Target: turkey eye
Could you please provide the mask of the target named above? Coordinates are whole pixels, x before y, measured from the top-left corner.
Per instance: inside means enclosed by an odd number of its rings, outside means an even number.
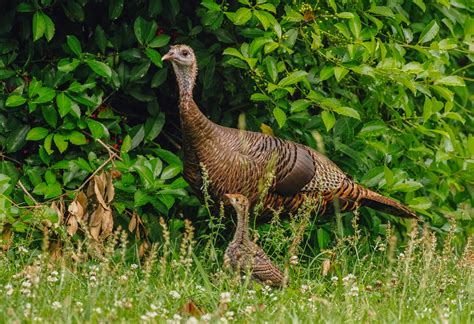
[[[188,51],[182,51],[182,55],[186,57],[189,53]]]

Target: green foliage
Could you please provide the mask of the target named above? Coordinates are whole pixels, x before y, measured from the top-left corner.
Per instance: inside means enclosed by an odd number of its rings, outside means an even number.
[[[238,113],[245,112],[249,130],[272,129],[277,136],[292,139],[322,151],[361,183],[406,203],[443,232],[447,227],[447,218],[453,218],[462,224],[467,233],[472,233],[474,162],[472,98],[474,19],[470,17],[473,7],[470,1],[415,1],[411,2],[323,1],[316,5],[294,1],[264,0],[239,2],[152,0],[139,2],[115,0],[21,1],[8,1],[0,16],[0,141],[2,149],[1,173],[8,177],[9,188],[0,198],[0,204],[14,221],[17,207],[71,194],[99,167],[115,168],[123,175],[115,180],[118,195],[114,206],[119,215],[126,211],[142,214],[146,226],[152,226],[156,212],[166,214],[189,203],[181,175],[182,163],[171,151],[177,152],[179,138],[176,85],[169,66],[160,61],[169,43],[187,43],[195,48],[199,61],[199,78],[195,96],[201,108],[216,122],[235,127]],[[373,233],[380,233],[381,218],[375,212],[364,210],[362,219]]]

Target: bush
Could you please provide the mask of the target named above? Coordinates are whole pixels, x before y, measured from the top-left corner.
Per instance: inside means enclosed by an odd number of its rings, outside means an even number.
[[[26,231],[31,222],[31,214],[23,212],[23,207],[63,197],[72,200],[80,187],[94,172],[113,168],[120,174],[113,183],[118,195],[113,204],[115,214],[128,221],[128,215],[138,214],[148,230],[157,224],[156,213],[174,215],[185,206],[197,204],[185,191],[187,186],[181,176],[182,164],[176,153],[180,147],[175,80],[168,65],[162,66],[161,58],[169,43],[186,43],[194,47],[198,55],[200,74],[195,96],[200,108],[216,122],[235,127],[238,113],[245,113],[247,128],[271,133],[300,142],[322,151],[359,182],[380,192],[400,199],[428,220],[433,228],[446,232],[451,218],[462,224],[466,235],[473,232],[474,143],[472,109],[472,85],[465,84],[472,80],[474,21],[470,16],[473,6],[469,1],[425,1],[377,3],[373,1],[324,1],[315,6],[294,1],[263,0],[234,2],[158,0],[126,2],[122,0],[71,0],[63,1],[9,1],[0,17],[0,137],[2,160],[0,164],[0,220],[19,232]],[[362,219],[374,236],[383,232],[385,219],[369,210],[363,210]],[[330,228],[326,227],[320,235],[326,237]]]

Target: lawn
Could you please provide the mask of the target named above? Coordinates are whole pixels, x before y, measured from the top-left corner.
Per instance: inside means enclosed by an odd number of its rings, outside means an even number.
[[[135,256],[140,254],[140,249],[130,242],[126,231],[117,231],[103,244],[93,244],[88,240],[64,243],[58,256],[32,247],[31,241],[15,241],[8,251],[0,252],[0,322],[155,322],[186,323],[209,322],[390,322],[440,322],[467,323],[474,319],[473,253],[470,239],[464,249],[458,250],[453,247],[454,228],[441,243],[426,227],[413,226],[404,244],[399,244],[389,228],[387,236],[369,244],[359,233],[337,239],[332,248],[316,255],[270,256],[288,273],[289,284],[286,289],[273,289],[238,278],[222,269],[221,264],[224,246],[218,246],[214,236],[195,238],[191,224],[187,222],[182,235],[174,237],[162,220],[164,242],[150,247],[141,259]],[[43,248],[54,243],[43,240]],[[263,236],[258,242],[269,242]],[[274,240],[269,244],[279,244]]]

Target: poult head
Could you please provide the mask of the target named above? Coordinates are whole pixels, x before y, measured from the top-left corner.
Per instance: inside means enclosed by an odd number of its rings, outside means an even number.
[[[249,204],[248,198],[240,194],[225,194],[224,196],[227,200],[227,202],[231,204],[236,210],[238,212],[242,212],[246,210],[248,208]]]
[[[192,48],[186,45],[175,45],[170,48],[167,54],[162,57],[162,61],[168,60],[177,65],[183,67],[188,66],[192,66],[196,60],[194,52]]]

